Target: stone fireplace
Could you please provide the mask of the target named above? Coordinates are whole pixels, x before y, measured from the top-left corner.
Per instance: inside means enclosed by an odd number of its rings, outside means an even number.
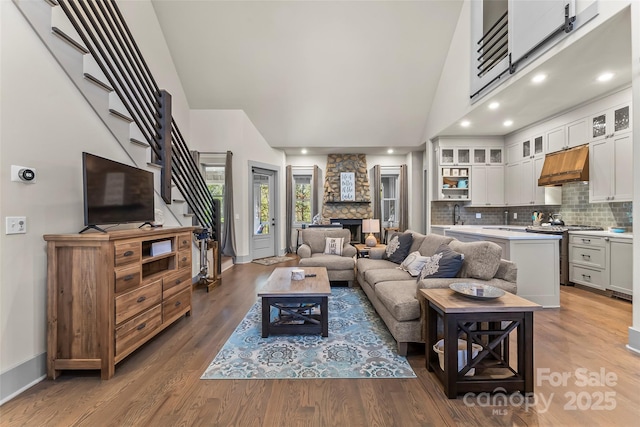
[[[361,242],[361,220],[371,218],[373,214],[371,203],[371,198],[366,159],[366,154],[329,154],[327,158],[327,165],[325,175],[322,215],[324,222],[341,222],[345,228],[353,228],[352,235],[352,240],[356,239]],[[341,200],[341,172],[350,172],[354,174],[355,200]],[[359,220],[357,225],[348,221],[342,222],[342,220]]]

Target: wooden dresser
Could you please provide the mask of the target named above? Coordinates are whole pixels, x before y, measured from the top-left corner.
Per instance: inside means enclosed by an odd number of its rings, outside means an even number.
[[[192,270],[192,227],[174,227],[170,228],[121,230],[105,233],[46,235],[48,264],[47,331],[47,370],[49,379],[55,379],[62,370],[100,370],[102,379],[112,378],[117,363],[182,316],[191,314]]]

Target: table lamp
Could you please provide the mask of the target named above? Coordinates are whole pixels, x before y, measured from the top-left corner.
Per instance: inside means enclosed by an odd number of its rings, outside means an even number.
[[[367,247],[374,247],[377,245],[377,241],[373,233],[380,233],[380,224],[378,219],[365,219],[362,222],[363,233],[370,233],[366,238],[365,243]]]

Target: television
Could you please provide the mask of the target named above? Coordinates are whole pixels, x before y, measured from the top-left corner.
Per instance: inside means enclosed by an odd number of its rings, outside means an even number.
[[[151,225],[155,218],[154,201],[154,177],[152,172],[147,171],[88,153],[83,152],[83,182],[84,204],[84,221],[85,227],[81,233],[89,229],[94,229],[105,232],[97,225],[110,224],[119,224],[139,222]]]

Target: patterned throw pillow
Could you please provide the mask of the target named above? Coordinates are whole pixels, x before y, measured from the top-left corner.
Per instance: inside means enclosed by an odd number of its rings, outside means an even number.
[[[430,258],[422,255],[417,251],[416,251],[409,254],[401,264],[398,268],[408,272],[412,277],[418,276],[422,270],[425,264]]]
[[[447,244],[441,244],[434,255],[428,258],[418,278],[418,281],[429,278],[452,278],[456,276],[463,265],[464,255],[453,251]]]
[[[409,253],[411,246],[413,238],[412,233],[394,233],[388,243],[385,254],[387,259],[397,264],[400,264],[406,258]]]
[[[342,251],[344,238],[334,238],[327,237],[325,240],[325,247],[324,254],[331,255],[342,255]]]

